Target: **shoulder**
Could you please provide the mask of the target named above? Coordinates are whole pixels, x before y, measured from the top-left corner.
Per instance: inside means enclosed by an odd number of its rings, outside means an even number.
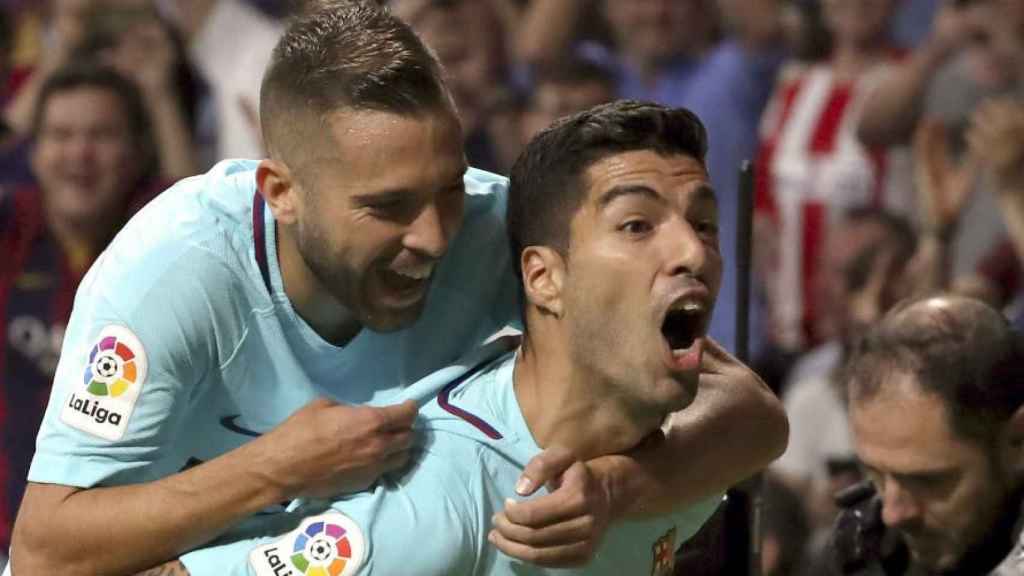
[[[196,296],[214,296],[218,299],[237,293],[237,289],[246,283],[251,272],[248,259],[252,241],[252,204],[255,185],[252,171],[245,171],[240,163],[223,162],[206,174],[180,181],[140,210],[119,233],[95,263],[83,282],[82,291],[106,297],[126,312],[169,300],[186,301]]]

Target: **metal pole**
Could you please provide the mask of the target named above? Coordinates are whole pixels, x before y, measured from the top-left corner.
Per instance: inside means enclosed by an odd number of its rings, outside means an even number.
[[[761,475],[759,474],[728,491],[730,502],[726,510],[725,524],[727,548],[725,574],[743,576],[760,576],[760,571]],[[737,195],[736,258],[736,281],[735,304],[736,308],[735,353],[738,359],[745,363],[749,363],[749,309],[751,286],[753,196],[754,192],[753,169],[751,162],[745,161],[740,168]]]

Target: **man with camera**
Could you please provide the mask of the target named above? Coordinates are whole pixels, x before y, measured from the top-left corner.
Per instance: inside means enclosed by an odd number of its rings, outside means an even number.
[[[855,352],[845,372],[854,446],[870,481],[840,495],[840,505],[845,508],[837,522],[832,543],[835,563],[842,574],[972,575],[1007,576],[1024,574],[1024,543],[1021,539],[1024,454],[1024,341],[999,312],[976,300],[942,295],[899,305],[870,330]]]

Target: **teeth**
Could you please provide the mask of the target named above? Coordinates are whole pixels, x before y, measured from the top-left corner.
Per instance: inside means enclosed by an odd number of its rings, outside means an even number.
[[[425,279],[430,276],[433,268],[433,264],[425,264],[417,266],[392,270],[397,274],[415,280],[420,280]]]
[[[686,301],[684,300],[673,304],[670,309],[672,311],[682,311],[688,313],[700,313],[704,310],[704,306],[701,303],[693,301]]]

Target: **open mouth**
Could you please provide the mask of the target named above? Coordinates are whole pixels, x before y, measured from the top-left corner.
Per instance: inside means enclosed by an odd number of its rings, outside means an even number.
[[[703,310],[697,303],[686,303],[668,311],[662,325],[662,333],[669,347],[673,354],[689,349],[697,338],[701,336],[703,332],[704,317]]]
[[[705,306],[699,301],[691,299],[681,299],[671,306],[666,313],[662,323],[661,330],[666,350],[666,363],[673,372],[694,372],[700,369],[703,348],[702,339],[706,330],[706,323],[707,315]]]
[[[382,285],[396,297],[401,300],[417,299],[425,290],[429,282],[430,278],[429,274],[418,274],[414,275],[399,273],[395,271],[386,269],[379,272],[379,276],[382,282]]]

